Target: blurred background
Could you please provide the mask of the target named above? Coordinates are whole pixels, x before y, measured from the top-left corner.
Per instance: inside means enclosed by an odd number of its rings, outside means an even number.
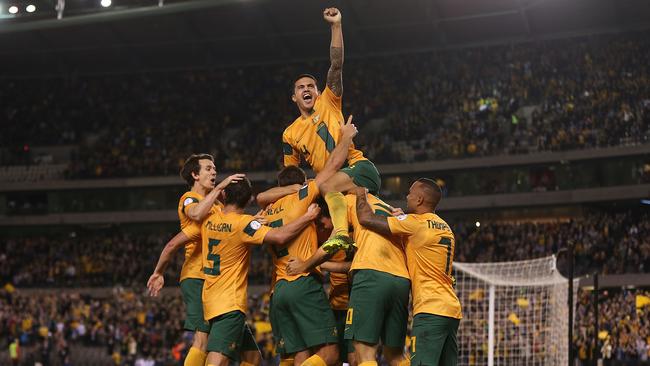
[[[178,173],[183,160],[192,153],[213,153],[220,179],[234,172],[247,172],[257,192],[275,185],[275,174],[281,164],[281,132],[298,114],[290,99],[293,77],[304,72],[316,74],[323,89],[328,66],[329,30],[321,15],[323,7],[336,6],[342,10],[346,59],[344,69],[343,114],[352,114],[360,132],[355,142],[382,172],[382,199],[404,208],[404,197],[414,178],[435,178],[445,194],[438,212],[451,226],[457,238],[455,262],[497,262],[529,259],[555,254],[575,242],[575,276],[602,276],[599,296],[593,296],[593,281],[584,280],[578,294],[573,342],[578,363],[585,365],[602,356],[607,364],[646,365],[649,353],[650,216],[650,3],[644,0],[407,0],[308,1],[268,0],[60,0],[0,1],[0,286],[0,364],[10,364],[10,345],[20,342],[20,365],[132,365],[138,360],[158,365],[179,365],[191,341],[182,331],[183,307],[176,283],[182,255],[165,277],[169,288],[161,300],[148,298],[143,290],[163,246],[179,229],[176,204],[186,188]],[[275,362],[268,320],[268,292],[271,264],[267,251],[255,249],[250,278],[250,320],[269,366]],[[593,328],[596,297],[600,321],[598,334]],[[566,258],[559,255],[560,272],[567,275]]]

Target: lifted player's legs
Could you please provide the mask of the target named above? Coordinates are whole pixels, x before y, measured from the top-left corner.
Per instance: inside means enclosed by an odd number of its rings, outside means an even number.
[[[331,239],[325,242],[322,247],[328,253],[333,253],[341,249],[347,250],[352,241],[349,237],[348,227],[347,208],[345,197],[342,192],[346,192],[352,189],[356,186],[350,176],[343,172],[339,171],[319,187],[321,194],[327,203],[332,221],[334,234]]]

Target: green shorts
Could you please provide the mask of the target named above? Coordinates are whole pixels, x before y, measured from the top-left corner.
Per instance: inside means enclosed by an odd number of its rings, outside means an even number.
[[[276,351],[282,355],[288,355],[320,345],[338,342],[336,323],[325,292],[320,282],[313,276],[305,276],[290,282],[282,279],[276,283],[270,306],[270,314],[272,329],[276,345]]]
[[[232,311],[227,313],[220,315],[210,320],[210,328],[207,347],[207,352],[218,352],[226,356],[235,361],[239,361],[241,353],[247,351],[260,351],[250,329],[245,320],[245,315],[240,311]]]
[[[333,310],[335,318],[337,328],[338,336],[339,358],[342,363],[348,363],[348,354],[354,351],[351,341],[344,338],[346,318],[347,316],[347,310]]]
[[[210,325],[204,318],[202,299],[202,291],[204,280],[193,278],[187,278],[180,282],[180,286],[186,311],[186,315],[184,325],[184,329],[190,331],[198,331],[206,333],[209,333],[210,329]]]
[[[458,357],[457,331],[461,320],[453,318],[424,313],[420,313],[415,315],[413,322],[411,344],[411,364],[414,366],[426,365],[427,366],[456,366]]]
[[[407,330],[410,283],[408,279],[379,271],[364,269],[354,272],[345,330],[345,339],[354,340],[378,345],[380,338],[384,346],[399,348],[404,347]]]
[[[377,194],[381,187],[381,177],[375,165],[370,160],[362,160],[340,170],[342,172],[346,174],[352,178],[355,185],[367,188],[371,194]]]

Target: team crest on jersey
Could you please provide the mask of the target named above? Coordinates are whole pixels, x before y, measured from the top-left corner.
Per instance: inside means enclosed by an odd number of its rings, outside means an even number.
[[[406,214],[402,214],[398,216],[397,215],[397,219],[400,221],[402,221],[406,219],[407,217],[407,215]]]
[[[313,124],[317,124],[318,123],[320,119],[320,115],[315,115],[312,119]]]
[[[251,229],[255,230],[259,230],[261,227],[262,226],[261,223],[255,220],[254,220],[250,222],[250,225]]]
[[[186,206],[194,202],[194,199],[190,197],[189,197],[185,199],[183,203],[183,206]]]

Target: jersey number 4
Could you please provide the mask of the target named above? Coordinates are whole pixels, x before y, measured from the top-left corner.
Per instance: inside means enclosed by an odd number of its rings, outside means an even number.
[[[212,267],[204,267],[203,270],[204,274],[209,275],[215,276],[220,275],[220,256],[213,252],[213,248],[217,246],[220,242],[220,240],[214,239],[209,239],[207,259],[210,261],[214,261]]]

